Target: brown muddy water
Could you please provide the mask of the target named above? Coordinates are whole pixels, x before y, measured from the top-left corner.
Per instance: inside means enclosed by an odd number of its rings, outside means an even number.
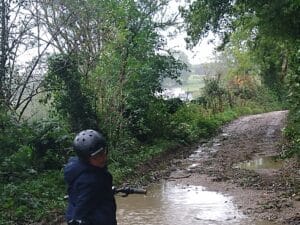
[[[261,221],[254,218],[250,218],[245,215],[239,210],[238,206],[234,204],[231,196],[227,196],[220,193],[207,190],[205,187],[179,184],[166,179],[158,184],[154,184],[148,188],[147,195],[131,195],[127,197],[121,197],[117,196],[117,213],[118,225],[279,225],[268,221]],[[199,166],[198,161],[199,158],[205,158],[209,157],[208,152],[216,152],[215,146],[220,145],[216,142],[211,146],[204,145],[200,147],[189,157],[184,165],[186,171],[192,171]],[[265,167],[276,167],[281,165],[277,165],[273,158],[263,158],[254,161],[241,163],[235,166],[247,169]]]
[[[240,163],[237,164],[232,167],[236,168],[250,170],[270,169],[280,169],[283,165],[283,160],[278,159],[276,156],[265,156],[267,157],[263,157],[248,161]]]
[[[204,187],[198,186],[189,186],[177,185],[169,181],[165,181],[161,183],[151,186],[148,190],[147,195],[133,195],[126,197],[117,197],[117,206],[118,204],[117,216],[119,225],[193,225],[197,224],[202,225],[276,225],[267,221],[254,221],[250,218],[248,218],[239,211],[236,205],[234,205],[230,196],[226,196],[216,192],[208,191]]]

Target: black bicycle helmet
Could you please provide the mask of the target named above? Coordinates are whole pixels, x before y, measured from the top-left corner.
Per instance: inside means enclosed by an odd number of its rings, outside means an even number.
[[[73,142],[73,147],[77,155],[81,158],[86,159],[99,153],[104,150],[105,150],[106,146],[106,141],[102,134],[94,130],[88,129],[89,130],[84,130],[77,134]]]

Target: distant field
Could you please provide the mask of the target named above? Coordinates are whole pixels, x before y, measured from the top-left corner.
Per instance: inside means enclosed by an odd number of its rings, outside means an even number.
[[[193,98],[196,98],[200,96],[201,94],[201,90],[204,86],[204,79],[206,76],[202,75],[204,76],[194,75],[190,75],[187,81],[187,83],[182,85],[182,89],[186,91],[187,92],[191,92],[193,96]]]

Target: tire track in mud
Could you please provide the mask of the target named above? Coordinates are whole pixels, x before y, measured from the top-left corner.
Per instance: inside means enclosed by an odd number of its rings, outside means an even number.
[[[147,165],[141,166],[137,171],[138,174],[150,174],[151,179],[147,182],[157,182],[162,179],[184,186],[202,186],[211,191],[215,191],[233,197],[233,201],[237,206],[237,208],[254,221],[258,221],[262,219],[266,221],[271,221],[279,224],[300,225],[300,197],[299,193],[300,181],[300,171],[299,162],[294,159],[286,160],[281,169],[257,170],[245,170],[233,167],[235,164],[260,157],[277,155],[281,153],[282,131],[286,122],[287,110],[267,113],[242,117],[224,126],[220,134],[209,141],[200,145],[194,150],[180,148],[175,150],[171,150],[171,154],[167,154],[153,160]],[[175,159],[172,158],[175,152]],[[163,171],[158,169],[163,167]]]
[[[170,174],[171,178],[183,176],[188,173],[192,175],[183,179],[174,179],[174,182],[187,185],[200,185],[219,192],[233,196],[235,202],[242,211],[245,214],[255,218],[274,221],[280,224],[300,224],[300,208],[299,185],[300,177],[299,162],[295,159],[286,160],[282,163],[282,167],[278,169],[271,168],[259,170],[247,170],[234,167],[235,164],[250,160],[271,156],[279,155],[281,151],[281,144],[283,140],[282,133],[286,121],[287,111],[278,111],[267,113],[242,117],[224,126],[221,133],[210,141],[199,146],[197,150],[188,158],[182,161],[181,167]]]

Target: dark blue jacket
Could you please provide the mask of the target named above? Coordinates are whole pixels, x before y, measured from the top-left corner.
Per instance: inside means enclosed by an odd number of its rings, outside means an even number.
[[[112,188],[112,177],[106,168],[99,168],[91,165],[80,160],[76,157],[71,157],[64,169],[64,174],[65,180],[68,185],[68,193],[69,197],[68,202],[68,207],[66,213],[66,220],[81,220],[86,221],[90,224],[95,225],[116,225],[116,205]]]

